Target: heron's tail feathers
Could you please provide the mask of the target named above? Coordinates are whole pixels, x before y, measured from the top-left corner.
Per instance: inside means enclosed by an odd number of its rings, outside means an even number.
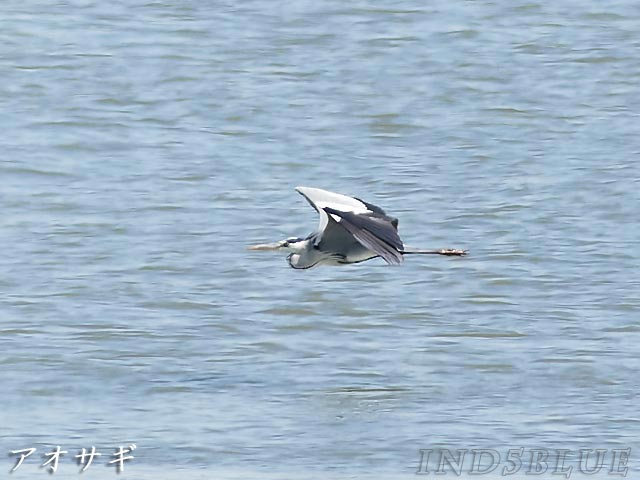
[[[402,254],[429,254],[449,256],[464,256],[468,254],[468,250],[454,249],[444,249],[434,250],[418,249],[407,247],[402,251]]]

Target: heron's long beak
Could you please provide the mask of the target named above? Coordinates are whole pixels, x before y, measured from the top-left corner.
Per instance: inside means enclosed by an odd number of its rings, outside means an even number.
[[[267,244],[260,244],[252,246],[247,247],[248,250],[267,251],[272,251],[277,250],[281,248],[285,242],[284,241],[280,241],[278,242]]]

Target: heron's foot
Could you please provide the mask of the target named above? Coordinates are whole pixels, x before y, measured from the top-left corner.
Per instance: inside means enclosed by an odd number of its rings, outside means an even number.
[[[454,249],[442,249],[437,252],[441,255],[450,256],[465,256],[468,254],[468,250]]]

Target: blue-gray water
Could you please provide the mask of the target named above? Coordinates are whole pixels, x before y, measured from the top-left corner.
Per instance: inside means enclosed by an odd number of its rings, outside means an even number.
[[[639,470],[640,266],[638,213],[640,205],[640,10],[636,1],[380,2],[299,1],[281,5],[262,0],[222,3],[190,1],[49,2],[4,0],[0,6],[0,272],[0,457],[4,473],[15,464],[8,451],[34,446],[39,449],[11,478],[44,478],[40,455],[58,444],[68,451],[55,477],[77,478],[71,454],[94,445],[105,455],[82,478],[116,478],[105,457],[120,445],[139,445],[121,478],[411,478],[417,467],[419,448],[599,448],[632,448],[630,468]],[[281,255],[246,252],[246,245],[309,233],[317,225],[316,213],[292,189],[297,185],[315,186],[362,197],[399,217],[404,243],[423,248],[469,248],[469,258],[410,257],[402,267],[389,267],[377,260],[351,267],[293,271]]]

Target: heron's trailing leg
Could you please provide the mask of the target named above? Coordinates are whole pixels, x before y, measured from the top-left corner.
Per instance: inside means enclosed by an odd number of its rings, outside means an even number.
[[[468,254],[468,250],[456,249],[441,249],[438,253],[438,254],[448,256],[465,256]]]
[[[468,254],[468,250],[456,249],[445,249],[433,250],[411,249],[406,249],[401,253],[406,254],[434,254],[448,256],[464,256]]]

